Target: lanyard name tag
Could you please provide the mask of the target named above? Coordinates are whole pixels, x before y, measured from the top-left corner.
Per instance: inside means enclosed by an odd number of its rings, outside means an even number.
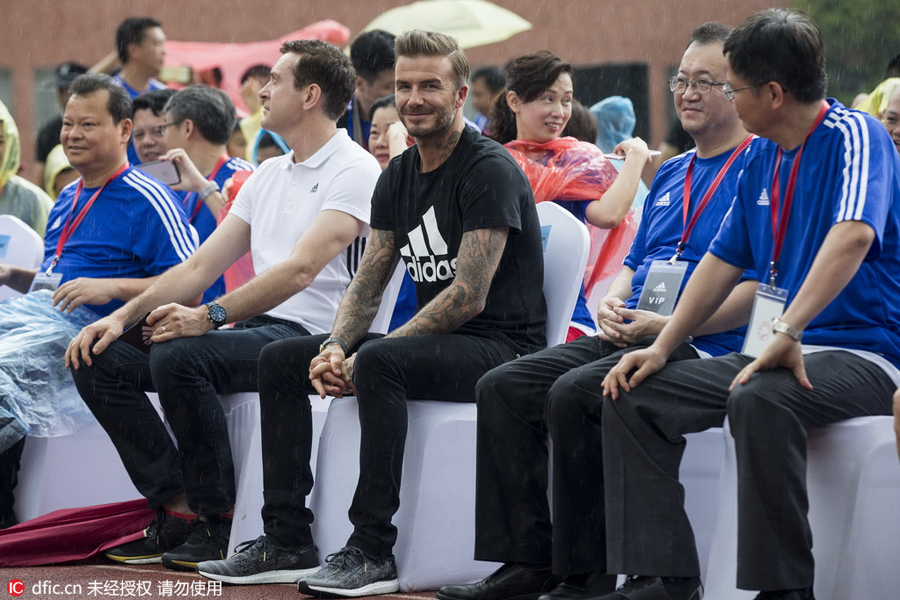
[[[743,347],[742,354],[755,358],[759,356],[773,337],[772,324],[773,320],[782,316],[787,300],[787,289],[773,287],[765,283],[760,283],[755,296],[753,308]]]
[[[657,260],[652,263],[645,280],[637,308],[656,313],[662,316],[668,316],[673,313],[680,289],[686,273],[688,264],[684,261],[677,261],[673,264],[669,261]]]
[[[28,292],[32,292],[47,289],[45,290],[55,291],[59,286],[61,281],[62,275],[61,273],[54,273],[38,272],[34,277]]]

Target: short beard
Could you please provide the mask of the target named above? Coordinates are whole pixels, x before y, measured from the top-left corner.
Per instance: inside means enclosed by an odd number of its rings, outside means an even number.
[[[407,129],[408,133],[416,139],[421,140],[444,136],[452,129],[456,111],[454,105],[443,105],[434,111],[434,124],[429,127],[410,125],[405,118],[401,118]]]

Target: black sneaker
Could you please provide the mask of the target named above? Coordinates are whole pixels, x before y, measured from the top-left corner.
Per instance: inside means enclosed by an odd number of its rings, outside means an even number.
[[[805,588],[801,589],[760,592],[755,598],[755,600],[815,600],[812,588]]]
[[[187,538],[190,530],[190,524],[188,520],[177,517],[160,508],[157,512],[157,516],[144,531],[145,537],[110,549],[104,553],[107,558],[114,561],[130,564],[151,564],[160,563],[162,554],[183,544]]]
[[[319,565],[316,547],[311,545],[294,551],[277,548],[270,543],[264,535],[255,540],[242,543],[236,549],[236,553],[227,559],[200,562],[196,569],[199,574],[210,579],[232,584],[295,583],[319,570]]]
[[[188,571],[193,571],[199,562],[224,559],[226,557],[232,519],[216,515],[200,516],[191,523],[189,535],[183,544],[164,553],[161,561],[164,567],[175,570]]]
[[[668,578],[641,576],[628,576],[624,584],[612,593],[598,597],[594,600],[621,600],[625,599],[636,600],[703,600],[703,588],[699,578]]]
[[[298,583],[299,592],[319,597],[354,597],[389,594],[399,591],[396,567],[393,556],[383,559],[378,559],[364,553],[356,547],[345,547],[341,550],[327,557],[325,566]]]

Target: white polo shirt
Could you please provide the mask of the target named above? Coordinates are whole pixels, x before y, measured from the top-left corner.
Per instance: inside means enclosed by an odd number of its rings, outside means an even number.
[[[342,128],[317,152],[305,161],[294,165],[293,152],[264,161],[242,187],[230,212],[251,225],[251,252],[255,273],[259,274],[285,260],[322,210],[338,210],[368,224],[373,190],[381,171],[377,160],[353,141]],[[310,286],[266,313],[271,316],[299,323],[314,335],[331,331],[338,305],[361,257],[369,231],[367,225],[358,239],[325,266]]]

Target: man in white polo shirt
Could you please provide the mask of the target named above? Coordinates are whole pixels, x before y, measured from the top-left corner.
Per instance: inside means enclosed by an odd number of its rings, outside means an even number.
[[[264,345],[283,338],[328,332],[367,235],[370,198],[380,171],[377,161],[334,125],[353,93],[356,77],[347,57],[332,45],[319,41],[286,42],[268,84],[259,92],[264,106],[263,126],[282,135],[293,151],[266,163],[243,185],[230,212],[195,255],[196,259],[163,275],[150,289],[110,316],[84,329],[69,346],[67,359],[82,397],[112,438],[138,490],[160,511],[143,538],[105,552],[114,561],[140,564],[160,561],[169,568],[192,570],[198,561],[225,557],[235,496],[234,474],[224,414],[217,394],[257,390],[257,358]],[[239,257],[251,250],[256,277],[243,286],[207,304],[195,307],[191,304]],[[148,355],[116,337],[147,314],[145,330],[153,343]],[[156,391],[178,443],[177,450],[144,391]],[[238,323],[233,330],[211,331],[228,323]]]

